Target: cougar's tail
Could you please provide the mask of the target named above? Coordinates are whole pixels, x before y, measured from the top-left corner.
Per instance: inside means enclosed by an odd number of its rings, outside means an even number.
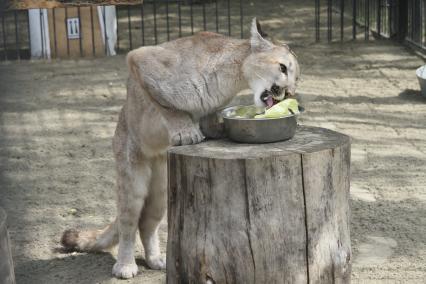
[[[75,229],[69,229],[64,232],[61,239],[61,243],[64,248],[69,251],[93,251],[91,252],[101,251],[110,248],[118,243],[118,229],[117,222],[115,221],[109,225],[105,228],[101,230],[97,230],[79,231]]]

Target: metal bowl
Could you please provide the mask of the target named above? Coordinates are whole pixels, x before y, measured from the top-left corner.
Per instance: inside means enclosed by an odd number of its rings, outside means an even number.
[[[295,134],[297,126],[296,115],[290,115],[277,118],[247,118],[235,117],[237,110],[243,107],[247,109],[247,106],[234,106],[224,109],[221,113],[224,121],[225,131],[228,137],[233,141],[245,143],[267,143],[287,140],[292,138]],[[300,112],[304,111],[303,107],[299,107]],[[254,110],[255,106],[250,106]]]
[[[421,94],[426,97],[426,69],[425,71],[426,65],[420,67],[416,70],[416,74],[420,85],[421,90]]]

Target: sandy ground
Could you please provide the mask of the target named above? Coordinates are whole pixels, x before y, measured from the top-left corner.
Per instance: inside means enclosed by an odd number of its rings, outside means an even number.
[[[149,270],[144,266],[141,245],[137,246],[137,260],[141,270],[134,280],[116,280],[110,276],[115,254],[64,254],[57,250],[61,232],[68,227],[102,227],[115,217],[114,189],[115,177],[111,146],[111,140],[120,107],[125,99],[125,80],[127,73],[123,56],[92,60],[6,63],[0,64],[0,205],[8,212],[17,283],[164,283],[165,273]],[[354,255],[352,283],[422,283],[426,275],[426,98],[421,97],[414,71],[424,61],[402,47],[386,41],[377,41],[369,43],[311,44],[302,40],[307,35],[300,28],[283,34],[293,46],[300,59],[303,75],[299,89],[300,99],[307,110],[301,120],[301,124],[326,127],[352,136],[352,163],[351,202],[352,212],[351,233]],[[266,21],[266,25],[278,38],[282,35],[279,23],[271,12],[271,20]],[[162,249],[165,254],[166,223],[161,228]],[[292,11],[281,7],[273,12],[287,14]],[[296,11],[302,15],[310,12],[303,8]]]

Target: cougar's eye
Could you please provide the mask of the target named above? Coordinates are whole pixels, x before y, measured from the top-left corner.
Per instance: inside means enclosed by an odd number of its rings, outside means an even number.
[[[284,64],[280,64],[280,68],[281,72],[285,74],[286,76],[287,74],[287,68]]]

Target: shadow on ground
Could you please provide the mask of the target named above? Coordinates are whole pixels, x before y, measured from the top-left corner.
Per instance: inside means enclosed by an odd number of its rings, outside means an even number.
[[[422,95],[420,90],[407,89],[400,93],[398,97],[403,100],[414,102],[421,102],[426,103],[426,96],[424,96]]]
[[[16,276],[20,283],[73,283],[102,283],[111,278],[111,269],[116,260],[109,253],[97,254],[78,254],[67,256],[63,258],[57,258],[45,260],[32,260],[21,263],[16,266]]]

